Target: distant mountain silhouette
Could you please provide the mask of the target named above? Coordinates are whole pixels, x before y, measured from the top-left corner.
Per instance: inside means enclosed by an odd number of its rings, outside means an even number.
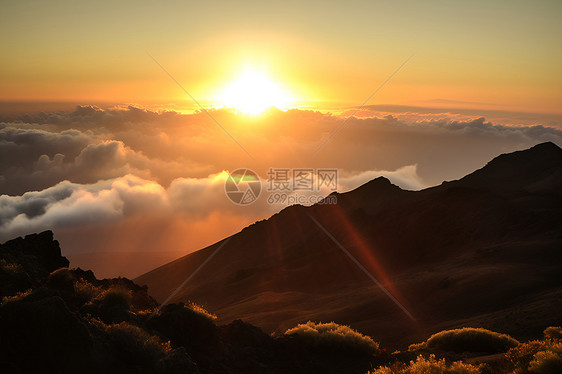
[[[545,327],[562,319],[562,174],[562,149],[552,143],[544,143],[527,150],[497,156],[481,169],[461,179],[419,191],[404,191],[382,176],[350,192],[337,195],[337,205],[291,206],[266,220],[255,223],[229,238],[227,243],[175,296],[172,301],[189,299],[204,305],[224,322],[240,318],[270,331],[280,331],[309,320],[330,321],[347,324],[389,345],[401,345],[427,337],[429,333],[445,328],[475,325],[509,333],[518,338],[537,337]],[[222,244],[224,240],[142,275],[134,281],[147,286],[151,295],[162,302]],[[347,256],[334,239],[365,267],[414,318],[414,322]]]

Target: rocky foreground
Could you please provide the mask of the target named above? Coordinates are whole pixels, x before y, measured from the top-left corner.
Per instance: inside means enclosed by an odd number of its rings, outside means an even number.
[[[522,344],[509,336],[482,329],[461,329],[435,334],[425,342],[412,345],[409,350],[390,354],[374,340],[347,327],[332,323],[309,323],[297,326],[282,334],[268,335],[258,328],[240,320],[219,327],[215,322],[216,317],[201,307],[187,301],[167,305],[160,309],[157,303],[148,293],[146,289],[125,278],[98,280],[91,271],[70,268],[50,230],[9,241],[0,246],[0,368],[7,373],[250,373],[365,373],[369,371],[378,374],[405,373],[500,373],[517,372],[560,373],[562,362],[561,328],[547,328],[545,340]]]

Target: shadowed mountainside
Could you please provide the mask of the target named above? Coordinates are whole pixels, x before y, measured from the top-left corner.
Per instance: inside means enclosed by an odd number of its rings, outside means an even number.
[[[178,292],[172,301],[192,300],[203,305],[225,322],[241,318],[268,331],[282,331],[296,324],[312,320],[342,323],[369,334],[387,345],[398,346],[427,337],[430,333],[447,328],[475,325],[506,332],[520,339],[537,337],[544,328],[561,320],[562,270],[562,150],[553,143],[542,143],[530,149],[496,157],[484,167],[461,179],[419,191],[404,191],[382,176],[348,193],[337,194],[337,205],[291,206],[266,220],[257,222],[229,238],[218,254]],[[152,296],[162,302],[222,244],[224,240],[146,273],[134,281],[148,286]],[[348,250],[414,317],[414,322],[354,264],[314,220]]]

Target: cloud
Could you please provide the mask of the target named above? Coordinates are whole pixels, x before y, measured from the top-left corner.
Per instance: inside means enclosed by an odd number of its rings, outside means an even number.
[[[64,226],[76,226],[88,224],[94,222],[107,222],[114,221],[122,217],[125,209],[125,201],[131,202],[129,195],[135,194],[137,198],[141,195],[139,191],[139,178],[127,176],[113,181],[104,181],[89,185],[82,185],[65,181],[41,191],[27,192],[20,196],[12,196],[4,195],[0,196],[1,217],[0,237],[6,240],[9,236],[20,235],[30,231],[37,231]],[[143,197],[152,197],[145,193]]]
[[[238,115],[228,110],[218,110],[211,112],[223,128],[251,153],[252,159],[219,127],[204,113],[159,112],[133,107],[102,109],[92,106],[81,106],[70,112],[35,113],[0,117],[0,192],[0,241],[46,229],[54,229],[66,252],[73,255],[111,251],[186,253],[221,239],[253,221],[267,217],[285,207],[286,203],[267,204],[267,171],[271,168],[334,168],[339,170],[339,192],[345,192],[382,175],[403,189],[416,190],[460,177],[482,166],[497,154],[527,148],[545,140],[562,145],[562,130],[538,121],[526,127],[492,123],[474,113],[445,113],[400,110],[395,113],[383,112],[381,108],[366,108],[359,118],[349,118],[335,137],[329,135],[343,123],[345,116],[303,110],[271,111],[257,118]],[[239,168],[250,168],[261,176],[264,189],[259,200],[250,206],[238,206],[230,202],[224,192],[225,171]],[[328,190],[298,193],[306,198],[330,194]],[[328,139],[318,153],[313,152]]]
[[[432,100],[423,103],[431,106],[379,105],[368,105],[362,108],[356,115],[360,117],[383,117],[387,115],[392,115],[401,120],[413,122],[417,121],[438,120],[444,119],[462,121],[470,121],[481,117],[485,117],[491,122],[497,125],[512,126],[529,126],[542,124],[551,127],[562,128],[562,114],[547,113],[519,112],[515,107],[499,109],[495,106],[490,104],[469,102],[463,102],[448,100]],[[357,109],[344,111],[344,115],[349,115]]]
[[[19,196],[0,195],[0,242],[30,232],[63,227],[73,227],[94,224],[111,224],[117,221],[146,215],[175,217],[192,222],[206,218],[212,214],[218,213],[252,217],[256,219],[272,214],[286,207],[288,203],[269,204],[267,197],[271,193],[266,190],[268,181],[262,178],[263,194],[253,205],[241,206],[232,203],[227,197],[224,185],[229,173],[225,171],[203,178],[177,178],[167,188],[155,182],[130,174],[120,177],[88,184],[83,184],[64,181],[40,191],[27,192]],[[340,178],[338,191],[346,191],[356,188],[374,178],[383,175],[402,188],[411,189],[419,189],[425,187],[417,174],[415,164],[392,171],[367,171]],[[312,196],[327,196],[331,191],[296,192],[301,195]]]
[[[367,108],[370,117],[353,118],[315,155],[314,151],[342,123],[343,117],[313,111],[291,110],[286,112],[273,110],[260,117],[239,116],[228,110],[213,110],[213,115],[230,134],[252,154],[253,160],[220,128],[203,113],[182,114],[170,111],[158,112],[133,107],[106,109],[89,106],[80,106],[72,112],[39,113],[22,115],[0,125],[0,192],[15,195],[28,191],[44,189],[64,180],[86,184],[131,173],[167,186],[177,178],[202,178],[225,169],[249,167],[263,174],[272,166],[307,167],[336,167],[344,171],[395,170],[403,166],[417,164],[420,175],[429,184],[436,184],[445,179],[457,178],[481,165],[497,154],[531,146],[547,140],[562,145],[562,130],[542,124],[530,126],[512,126],[493,124],[480,117],[461,117],[447,113],[412,113],[403,111],[378,117],[380,113]]]
[[[134,175],[127,175],[90,184],[82,184],[63,181],[52,187],[39,191],[27,192],[20,196],[0,195],[0,241],[29,232],[61,227],[80,226],[95,223],[111,223],[121,219],[147,215],[158,216],[179,216],[183,219],[192,220],[202,219],[216,212],[234,212],[240,208],[229,201],[224,191],[224,183],[227,173],[223,172],[206,178],[179,178],[173,181],[167,189],[154,181],[144,179]],[[263,208],[258,207],[254,213],[263,213]],[[247,214],[249,211],[239,210]]]

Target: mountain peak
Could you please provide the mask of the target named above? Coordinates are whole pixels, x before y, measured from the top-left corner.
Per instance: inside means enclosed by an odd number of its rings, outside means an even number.
[[[554,150],[557,152],[561,152],[562,150],[562,148],[561,148],[551,141],[547,141],[549,142],[540,143],[530,148],[529,150]]]
[[[552,142],[544,142],[536,145],[529,149],[499,155],[490,161],[482,168],[466,176],[454,183],[460,186],[474,188],[486,188],[496,190],[540,190],[544,181],[548,180],[548,185],[551,190],[554,185],[562,185],[562,149]]]
[[[520,163],[522,162],[536,164],[543,164],[538,166],[544,166],[544,163],[552,164],[559,164],[562,160],[562,149],[552,142],[544,142],[536,145],[528,149],[513,152],[499,155],[490,161],[486,166],[500,163],[504,164],[513,163]]]
[[[388,184],[392,184],[390,180],[387,178],[383,176],[379,176],[371,181],[370,183]]]
[[[378,176],[380,177],[375,178],[354,190],[352,192],[359,192],[359,191],[371,193],[375,192],[376,193],[382,193],[396,191],[401,191],[401,188],[394,184],[387,178],[383,176]]]

